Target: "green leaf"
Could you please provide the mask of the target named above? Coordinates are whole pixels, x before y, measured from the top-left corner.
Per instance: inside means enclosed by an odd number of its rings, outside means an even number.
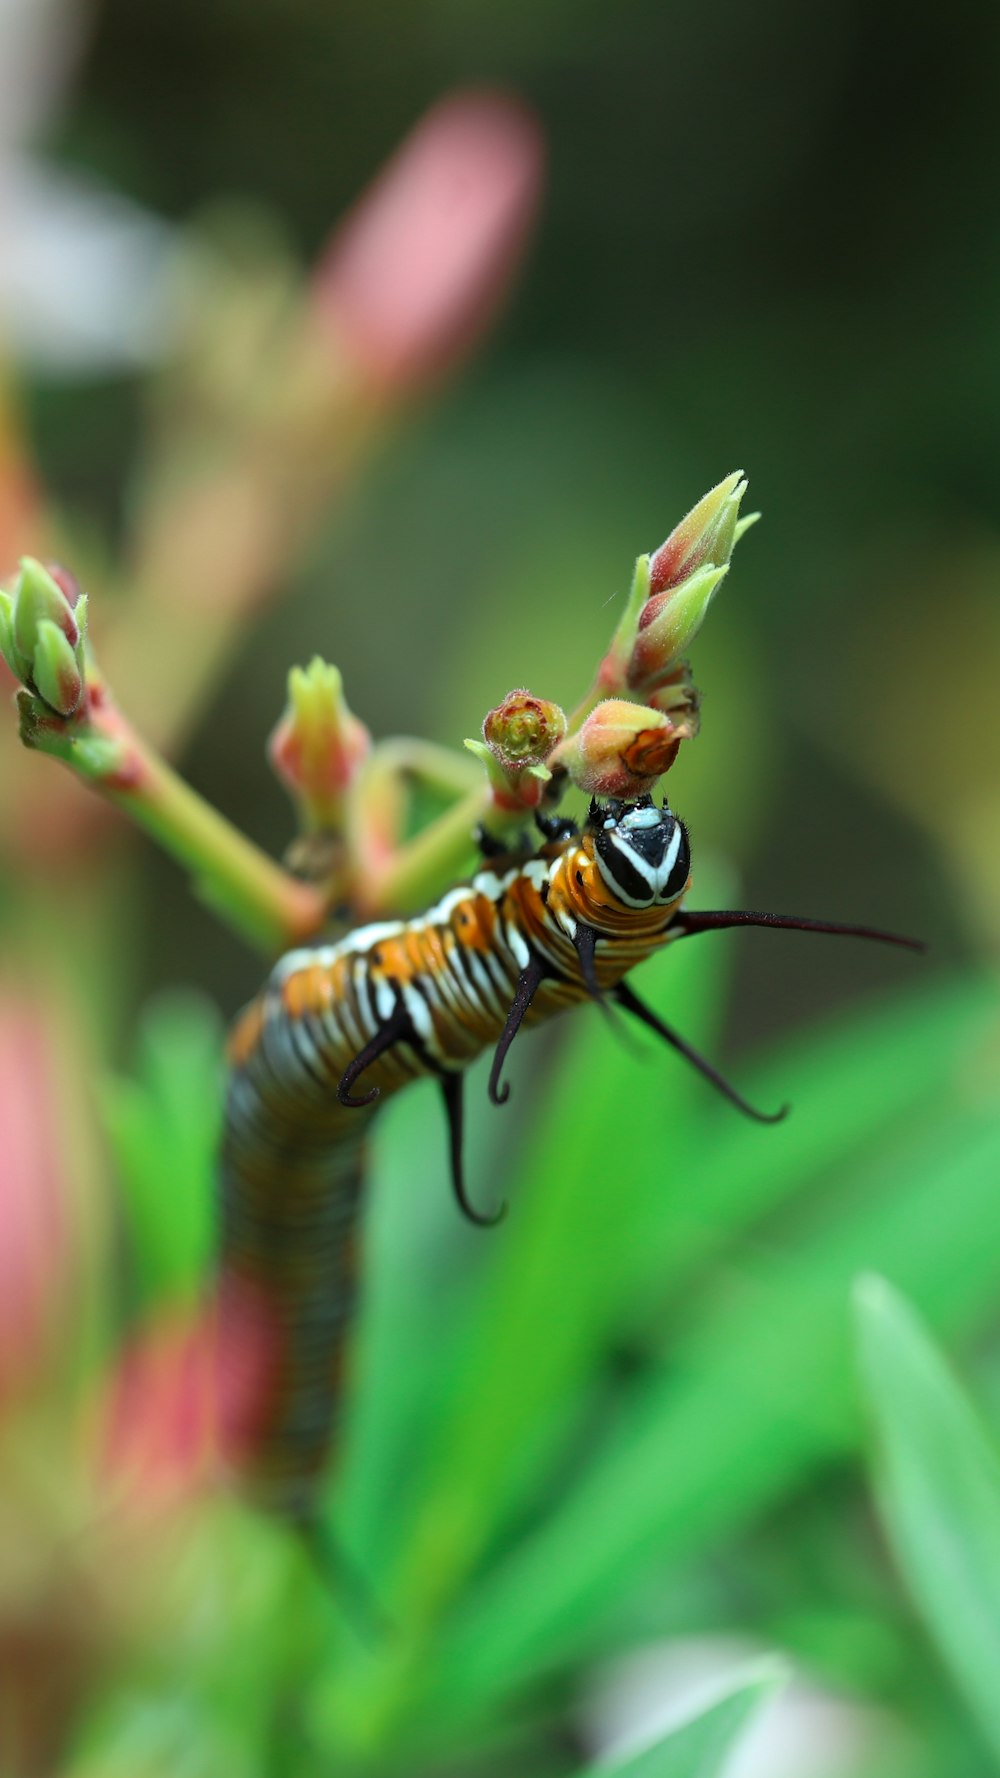
[[[907,1301],[882,1278],[870,1276],[859,1282],[856,1303],[862,1377],[876,1435],[876,1485],[882,1516],[898,1562],[934,1640],[996,1754],[1000,1750],[1000,1454],[920,1318]]]
[[[443,1684],[453,1709],[481,1710],[485,1697],[592,1647],[600,1625],[656,1563],[662,1573],[720,1544],[815,1473],[819,1465],[851,1448],[857,1438],[845,1302],[856,1271],[873,1261],[919,1295],[945,1326],[974,1327],[996,1300],[995,1248],[1000,1236],[1000,1120],[989,1102],[977,1112],[966,1101],[964,1080],[951,1111],[932,1105],[925,1121],[911,1117],[892,1154],[880,1150],[854,1180],[846,1206],[838,1205],[780,1262],[745,1264],[741,1275],[733,1267],[676,1331],[666,1361],[640,1380],[602,1444],[535,1535],[524,1542],[466,1604],[442,1659]],[[948,1214],[942,1217],[941,1179],[948,1180]]]
[[[640,1751],[609,1763],[604,1762],[588,1767],[579,1778],[721,1778],[737,1740],[750,1719],[777,1692],[785,1678],[785,1669],[779,1661],[763,1661],[707,1708]]]
[[[105,1120],[119,1169],[141,1301],[158,1304],[190,1300],[203,1286],[215,1240],[216,1163],[222,1099],[221,1038],[217,1014],[207,1001],[193,994],[173,993],[155,1000],[145,1015],[139,1039],[139,1078],[111,1080],[104,1094]]]
[[[403,1585],[422,1600],[457,1585],[518,1503],[530,1474],[550,1455],[550,1431],[561,1424],[575,1393],[589,1386],[596,1355],[606,1346],[627,1302],[636,1273],[646,1270],[645,1234],[668,1179],[672,1143],[682,1142],[687,1116],[703,1084],[668,1063],[668,1085],[656,1080],[661,1058],[646,1047],[645,1070],[632,1044],[583,1011],[559,1073],[545,1095],[545,1119],[518,1171],[509,1220],[492,1238],[492,1261],[472,1310],[454,1373],[442,1391],[446,1421],[436,1442],[426,1513]],[[678,948],[678,956],[660,955],[645,974],[656,999],[658,983],[669,979],[680,999],[690,998],[706,1020],[721,1001],[718,975],[725,953]],[[648,1075],[656,1088],[638,1096],[636,1076]],[[622,1119],[628,1120],[628,1141],[617,1135]]]

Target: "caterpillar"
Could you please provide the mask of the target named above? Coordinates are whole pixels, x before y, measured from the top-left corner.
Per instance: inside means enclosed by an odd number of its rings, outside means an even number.
[[[498,1220],[474,1207],[466,1187],[462,1157],[464,1073],[474,1057],[493,1047],[488,1092],[495,1104],[505,1103],[504,1060],[517,1033],[588,999],[614,1003],[676,1049],[746,1114],[769,1123],[786,1112],[761,1113],[637,996],[626,977],[659,948],[702,931],[752,924],[841,933],[911,945],[915,942],[867,928],[746,911],[689,911],[683,906],[691,879],[690,841],[683,821],[647,795],[632,802],[593,800],[583,829],[557,816],[536,816],[542,844],[509,854],[481,836],[484,867],[417,918],[362,926],[338,941],[285,954],[233,1028],[221,1171],[222,1321],[253,1303],[271,1329],[269,1384],[253,1426],[234,1430],[244,1482],[258,1502],[304,1524],[315,1516],[319,1485],[337,1435],[345,1349],[357,1292],[356,1239],[366,1112],[422,1075],[438,1079],[447,1113],[453,1190],[463,1213],[480,1226]]]

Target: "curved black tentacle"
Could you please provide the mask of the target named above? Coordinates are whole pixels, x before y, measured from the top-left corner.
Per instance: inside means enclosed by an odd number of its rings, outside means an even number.
[[[350,1089],[368,1067],[409,1031],[409,1020],[403,1000],[400,996],[391,1015],[347,1067],[339,1082],[336,1095],[340,1104],[349,1108],[361,1108],[372,1103],[379,1095],[380,1089],[375,1085],[365,1094],[358,1097],[352,1096]]]
[[[591,997],[599,1002],[603,1001],[604,996],[596,975],[595,960],[597,933],[593,927],[583,923],[577,923],[573,936],[573,942],[579,958],[581,975],[584,984]]]
[[[504,1028],[495,1050],[489,1078],[488,1091],[491,1101],[498,1105],[507,1102],[510,1090],[508,1084],[500,1085],[500,1076],[507,1053],[518,1031],[536,990],[545,974],[544,965],[538,957],[531,956],[528,963],[521,972]]]
[[[585,924],[577,924],[573,941],[578,954],[582,979],[589,994],[608,1023],[625,1042],[629,1041],[599,982],[596,972],[595,961],[596,946],[598,935],[595,929]]]
[[[507,1210],[506,1203],[502,1203],[496,1212],[491,1214],[478,1211],[469,1200],[465,1186],[463,1156],[463,1098],[464,1074],[456,1071],[441,1075],[441,1089],[449,1126],[449,1141],[453,1188],[455,1197],[462,1214],[476,1227],[491,1228],[503,1220]]]
[[[750,1105],[713,1065],[659,1018],[634,992],[625,982],[620,982],[614,991],[614,995],[619,1004],[662,1038],[687,1060],[739,1110],[751,1119],[763,1123],[778,1123],[788,1115],[790,1108],[787,1104],[775,1113],[767,1114]]]
[[[677,936],[686,936],[708,930],[718,930],[739,926],[771,927],[856,937],[892,944],[920,952],[927,949],[925,942],[910,937],[864,926],[809,919],[748,910],[690,911],[685,909],[676,914],[671,923],[671,931],[677,930]]]

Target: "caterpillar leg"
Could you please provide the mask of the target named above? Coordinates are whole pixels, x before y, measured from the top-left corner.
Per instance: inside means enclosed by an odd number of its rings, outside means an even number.
[[[657,1034],[689,1062],[725,1097],[746,1116],[763,1123],[774,1123],[784,1120],[790,1108],[787,1104],[774,1114],[765,1113],[750,1105],[713,1065],[659,1018],[634,992],[626,983],[621,982],[613,992],[619,1004]]]
[[[507,1207],[504,1202],[493,1215],[479,1211],[471,1204],[465,1185],[463,1155],[463,1103],[464,1075],[457,1071],[441,1075],[442,1093],[449,1126],[449,1142],[453,1189],[456,1200],[463,1215],[477,1227],[494,1227],[505,1217]]]

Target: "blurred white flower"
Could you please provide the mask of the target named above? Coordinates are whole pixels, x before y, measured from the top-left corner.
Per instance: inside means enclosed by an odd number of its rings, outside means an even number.
[[[734,1637],[708,1636],[652,1643],[606,1665],[592,1675],[580,1715],[585,1740],[593,1757],[611,1760],[639,1749],[704,1710],[760,1665],[761,1646]],[[799,1673],[767,1703],[751,1721],[725,1767],[725,1778],[842,1778],[853,1770],[869,1770],[894,1733],[890,1720],[871,1707],[817,1686]]]
[[[173,231],[95,181],[46,166],[30,149],[65,88],[83,42],[92,7],[78,0],[0,0],[0,338],[8,355],[39,368],[78,373],[135,366],[160,353],[169,339],[165,268],[173,243]]]

